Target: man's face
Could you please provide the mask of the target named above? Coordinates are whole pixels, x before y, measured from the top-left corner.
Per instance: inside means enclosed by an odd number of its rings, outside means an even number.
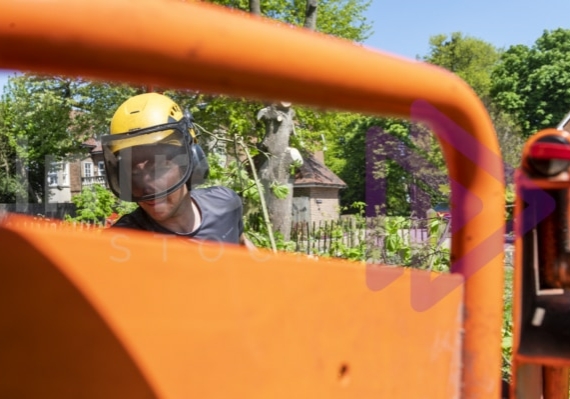
[[[158,222],[164,222],[167,220],[177,216],[182,210],[181,206],[188,192],[186,185],[182,185],[180,188],[167,196],[158,199],[141,202],[138,203],[141,208],[154,220]]]
[[[108,135],[103,137],[102,143],[109,185],[112,191],[120,198],[127,201],[136,202],[154,201],[158,198],[166,196],[179,188],[190,178],[192,170],[191,157],[191,149],[189,143],[188,133],[181,130],[176,126],[165,125],[164,130],[162,125],[125,134]]]
[[[161,193],[180,183],[183,173],[181,165],[187,164],[185,153],[179,154],[175,148],[171,151],[161,151],[157,154],[154,148],[138,149],[132,153],[132,159],[131,163],[132,169],[132,188],[133,196],[139,197]],[[147,214],[157,221],[163,221],[174,215],[177,211],[181,201],[187,193],[187,188],[183,184],[180,188],[166,196],[151,199],[139,202],[139,204]]]
[[[130,165],[131,171],[130,177],[133,197],[150,196],[148,200],[138,202],[139,206],[151,217],[158,222],[166,220],[175,214],[182,200],[188,191],[184,183],[180,188],[166,196],[158,198],[151,198],[155,194],[164,193],[170,188],[180,183],[188,164],[186,152],[180,152],[180,147],[168,145],[156,145],[145,147],[136,147],[122,158],[123,166],[127,161]]]
[[[154,199],[155,196],[162,196],[168,190],[175,186],[180,185],[185,175],[187,176],[189,166],[189,156],[184,147],[178,146],[157,144],[159,145],[138,146],[121,150],[117,157],[120,191],[128,190],[133,198]]]

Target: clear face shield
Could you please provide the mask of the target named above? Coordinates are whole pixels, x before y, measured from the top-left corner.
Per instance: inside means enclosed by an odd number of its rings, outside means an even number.
[[[107,180],[111,190],[122,200],[134,202],[142,202],[165,197],[178,189],[188,181],[192,171],[189,139],[189,135],[186,131],[186,123],[177,122],[139,130],[129,133],[104,136],[102,140]]]

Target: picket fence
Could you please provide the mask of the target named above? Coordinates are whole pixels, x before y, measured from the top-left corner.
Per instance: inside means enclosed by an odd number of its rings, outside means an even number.
[[[337,220],[313,222],[300,222],[292,224],[291,231],[291,240],[295,245],[295,251],[311,254],[330,253],[341,246],[348,248],[352,248],[362,245],[382,248],[386,235],[380,218],[365,218],[347,217]],[[427,226],[427,219],[410,219],[410,228],[398,230],[398,233],[405,243],[412,246],[427,243],[429,236]],[[449,237],[448,231],[445,238]]]

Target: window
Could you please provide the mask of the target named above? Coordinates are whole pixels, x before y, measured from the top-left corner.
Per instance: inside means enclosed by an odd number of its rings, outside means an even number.
[[[58,178],[57,171],[50,170],[47,177],[48,185],[51,187],[57,186],[58,184]]]
[[[90,162],[84,162],[83,167],[84,165],[84,177],[91,177],[92,175],[92,163]]]
[[[65,186],[69,186],[69,163],[62,163],[61,166],[61,181],[60,185]]]
[[[50,187],[65,186],[69,186],[69,164],[60,162],[58,163],[54,163],[51,165],[47,175],[47,182]]]
[[[103,161],[99,161],[98,164],[98,176],[105,176],[105,172],[104,163]]]

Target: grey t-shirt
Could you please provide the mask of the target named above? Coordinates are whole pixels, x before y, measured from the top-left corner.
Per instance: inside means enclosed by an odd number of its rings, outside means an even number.
[[[240,198],[234,191],[222,186],[215,186],[201,189],[193,189],[190,194],[201,214],[201,224],[194,232],[186,234],[181,234],[173,232],[161,226],[146,214],[140,207],[131,213],[123,216],[113,224],[112,228],[127,228],[150,231],[165,234],[169,234],[196,239],[239,244],[239,238],[243,232],[242,207],[242,202]]]

